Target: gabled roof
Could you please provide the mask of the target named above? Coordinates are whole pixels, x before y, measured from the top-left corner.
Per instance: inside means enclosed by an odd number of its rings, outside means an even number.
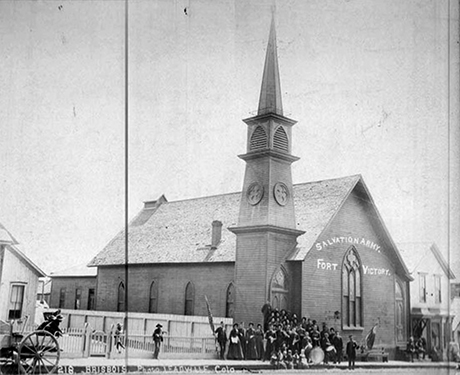
[[[145,213],[152,208],[144,208],[131,222],[128,229],[128,251],[130,264],[157,263],[189,263],[210,262],[233,262],[235,258],[236,236],[225,228],[236,225],[238,218],[239,206],[241,193],[227,194],[184,200],[169,202],[165,201],[160,205],[155,207],[155,211],[152,215]],[[89,266],[110,265],[120,265],[125,263],[125,256],[124,252],[125,240],[124,231],[121,231],[89,264]],[[211,249],[211,232],[213,220],[220,220],[223,224],[222,236],[220,242],[215,250]]]
[[[10,244],[14,245],[18,244],[18,242],[6,228],[0,223],[0,244]]]
[[[39,277],[43,277],[47,275],[20,250],[15,246],[19,244],[18,242],[8,230],[0,223],[0,245],[6,245],[6,248],[13,254],[27,265],[34,271],[36,272]]]
[[[13,245],[7,245],[6,248],[8,249],[16,256],[32,269],[39,277],[43,277],[46,276],[45,272],[43,271],[33,262],[22,252],[15,246]]]
[[[304,260],[307,254],[314,244],[322,232],[326,229],[328,225],[335,216],[356,184],[361,178],[360,174],[347,177],[302,184],[294,186],[294,194],[295,210],[297,225],[297,229],[307,232],[297,239],[298,245],[290,260]]]
[[[298,261],[304,260],[306,256],[322,233],[327,230],[352,191],[356,191],[364,201],[368,202],[367,209],[370,211],[368,217],[374,227],[377,228],[382,239],[387,245],[387,247],[397,262],[398,267],[408,280],[413,280],[397,247],[389,233],[368,189],[360,175],[348,176],[348,180],[340,179],[322,181],[315,186],[304,186],[307,188],[303,197],[296,194],[296,217],[298,222],[305,226],[297,229],[305,230],[306,234],[298,238],[298,245],[289,260]],[[321,195],[327,193],[327,199]],[[302,207],[305,203],[306,207]]]
[[[154,202],[152,206],[147,205],[130,223],[128,231],[128,248],[129,264],[190,263],[235,262],[236,236],[227,229],[237,225],[241,192],[235,193],[169,202],[164,198]],[[329,226],[352,191],[356,189],[367,202],[371,211],[370,219],[379,229],[380,234],[395,258],[399,268],[408,280],[412,279],[396,246],[390,236],[360,175],[293,185],[293,190],[297,229],[306,233],[298,237],[298,245],[287,259],[291,261],[303,261],[318,238]],[[124,231],[121,231],[87,266],[96,266],[125,265]],[[221,221],[223,225],[221,241],[215,248],[211,248],[212,224],[214,220]]]
[[[422,270],[419,267],[425,263],[430,260],[431,255],[434,256],[437,261],[441,267],[446,276],[450,279],[455,279],[455,276],[446,261],[439,249],[435,243],[425,242],[411,242],[409,243],[402,243],[398,244],[399,248],[404,260],[408,267],[410,273],[412,274],[418,270]]]
[[[150,208],[144,208],[132,221],[129,227],[128,242],[129,264],[170,263],[235,262],[236,236],[227,229],[237,225],[241,192],[235,193],[169,202],[164,199],[160,206],[156,205],[154,214],[146,213]],[[307,231],[298,238],[299,245],[293,260],[303,260],[319,235],[331,221],[350,192],[361,178],[359,175],[294,185],[294,199],[298,229]],[[124,234],[122,230],[88,265],[93,266],[118,265],[124,264]],[[223,222],[222,238],[216,249],[211,249],[211,232],[213,219]]]

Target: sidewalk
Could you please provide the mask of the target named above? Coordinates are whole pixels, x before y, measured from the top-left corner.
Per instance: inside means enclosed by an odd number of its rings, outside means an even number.
[[[64,358],[60,360],[60,368],[58,373],[65,374],[74,374],[79,373],[94,374],[117,373],[150,373],[157,372],[180,373],[204,373],[208,372],[217,373],[225,373],[243,370],[250,370],[257,371],[274,369],[268,362],[256,361],[241,361],[210,359],[158,359],[160,360],[137,358],[128,358],[107,359],[104,357],[90,357],[88,358]],[[427,369],[431,368],[438,369],[456,368],[458,364],[451,362],[416,362],[390,361],[386,363],[380,362],[356,362],[356,368],[373,369],[419,368]],[[311,369],[330,369],[334,368],[347,369],[347,363],[343,362],[339,365],[319,365],[311,366]]]

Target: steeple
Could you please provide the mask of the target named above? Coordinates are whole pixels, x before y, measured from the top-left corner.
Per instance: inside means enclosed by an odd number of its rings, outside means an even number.
[[[258,115],[262,115],[270,113],[274,113],[279,115],[283,115],[281,92],[279,73],[277,52],[276,35],[275,26],[274,11],[272,11],[272,16],[269,36],[266,53],[261,89],[258,110]]]
[[[272,281],[284,279],[285,272],[290,266],[286,260],[297,244],[297,236],[304,234],[296,226],[291,166],[298,158],[291,154],[292,136],[292,128],[296,121],[285,117],[282,110],[280,80],[276,49],[275,23],[273,13],[266,56],[258,111],[257,115],[243,120],[247,125],[247,148],[245,154],[238,156],[246,162],[246,167],[240,203],[239,217],[237,226],[228,229],[237,235],[235,272],[236,302],[235,317],[236,321],[258,321],[260,317],[260,307],[269,299],[273,305],[290,310],[296,298],[294,291],[289,291],[287,287],[280,291]]]

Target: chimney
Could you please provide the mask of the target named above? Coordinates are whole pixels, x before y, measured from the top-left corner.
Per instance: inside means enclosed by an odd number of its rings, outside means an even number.
[[[150,201],[144,201],[144,209],[152,209],[157,208],[163,203],[167,202],[167,200],[165,196],[163,194],[161,197],[156,200]]]
[[[222,222],[217,220],[214,220],[212,223],[212,232],[211,249],[216,249],[221,239],[222,229]]]

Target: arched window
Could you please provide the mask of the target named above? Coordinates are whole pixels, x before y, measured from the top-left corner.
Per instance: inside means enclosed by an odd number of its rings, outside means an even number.
[[[288,280],[287,275],[284,269],[281,267],[274,273],[271,284],[271,303],[272,307],[282,310],[282,309],[289,310],[289,291]]]
[[[235,287],[233,283],[230,283],[230,284],[227,289],[226,298],[226,314],[225,316],[229,318],[234,318],[235,300]]]
[[[120,282],[118,288],[117,306],[117,310],[118,312],[122,312],[125,311],[125,290],[124,283],[122,282]]]
[[[405,328],[406,324],[405,323],[405,309],[404,294],[403,289],[401,285],[398,281],[395,281],[395,309],[396,309],[395,313],[396,337],[396,341],[401,343],[406,341]]]
[[[156,281],[152,281],[150,288],[149,301],[149,313],[157,313],[158,309],[158,286]]]
[[[275,132],[273,140],[273,148],[276,149],[283,151],[288,152],[289,148],[288,138],[283,126],[279,126]]]
[[[185,302],[184,315],[193,315],[194,313],[194,288],[193,283],[189,282],[186,287],[185,292]]]
[[[267,140],[268,141],[266,133],[262,126],[257,126],[257,127],[253,133],[250,140],[250,151],[267,148],[268,144]]]
[[[352,246],[345,255],[342,267],[342,309],[343,325],[350,327],[363,327],[362,316],[362,294],[361,271],[361,264],[356,249]]]

